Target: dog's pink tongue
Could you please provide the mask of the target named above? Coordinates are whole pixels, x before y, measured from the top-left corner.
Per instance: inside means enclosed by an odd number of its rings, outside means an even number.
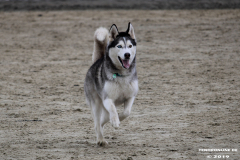
[[[122,60],[123,64],[124,67],[128,69],[130,67],[129,60]]]

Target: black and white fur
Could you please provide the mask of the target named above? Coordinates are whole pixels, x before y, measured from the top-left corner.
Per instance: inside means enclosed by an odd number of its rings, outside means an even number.
[[[109,120],[114,128],[119,128],[120,122],[130,115],[132,105],[137,94],[138,90],[138,82],[136,68],[136,39],[133,26],[129,22],[127,32],[118,32],[117,26],[114,23],[111,27],[109,33],[107,29],[101,27],[96,30],[94,36],[94,50],[92,58],[93,64],[88,71],[86,77],[84,85],[84,89],[87,102],[91,109],[94,120],[95,125],[95,129],[97,136],[97,145],[103,146],[107,144],[107,141],[104,140],[103,133],[103,127]],[[125,106],[124,107],[124,111],[118,115],[116,107],[121,105]]]

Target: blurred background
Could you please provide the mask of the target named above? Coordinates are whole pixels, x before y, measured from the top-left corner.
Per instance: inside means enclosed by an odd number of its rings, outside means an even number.
[[[90,9],[145,9],[233,9],[240,8],[240,0],[148,0],[150,1],[142,0],[137,0],[139,1],[133,0],[0,0],[0,10],[4,11],[11,10],[67,10]]]

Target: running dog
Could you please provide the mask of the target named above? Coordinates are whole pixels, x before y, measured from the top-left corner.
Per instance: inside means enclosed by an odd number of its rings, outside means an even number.
[[[84,89],[87,103],[91,109],[94,121],[97,138],[97,144],[100,146],[104,146],[108,144],[108,142],[104,140],[103,133],[103,128],[106,123],[110,121],[110,122],[114,128],[119,128],[120,122],[130,115],[132,105],[137,94],[138,90],[138,81],[136,67],[136,44],[137,44],[133,26],[129,23],[126,32],[119,32],[117,27],[114,23],[111,27],[109,31],[105,28],[100,27],[95,31],[94,38],[94,49],[92,59],[93,64],[87,72],[84,85]],[[116,106],[121,106],[124,105],[124,111],[119,114],[117,113]]]

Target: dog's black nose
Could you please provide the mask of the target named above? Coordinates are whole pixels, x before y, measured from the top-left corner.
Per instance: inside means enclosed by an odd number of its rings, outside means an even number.
[[[130,57],[130,53],[125,53],[124,55],[125,59],[129,59]]]

